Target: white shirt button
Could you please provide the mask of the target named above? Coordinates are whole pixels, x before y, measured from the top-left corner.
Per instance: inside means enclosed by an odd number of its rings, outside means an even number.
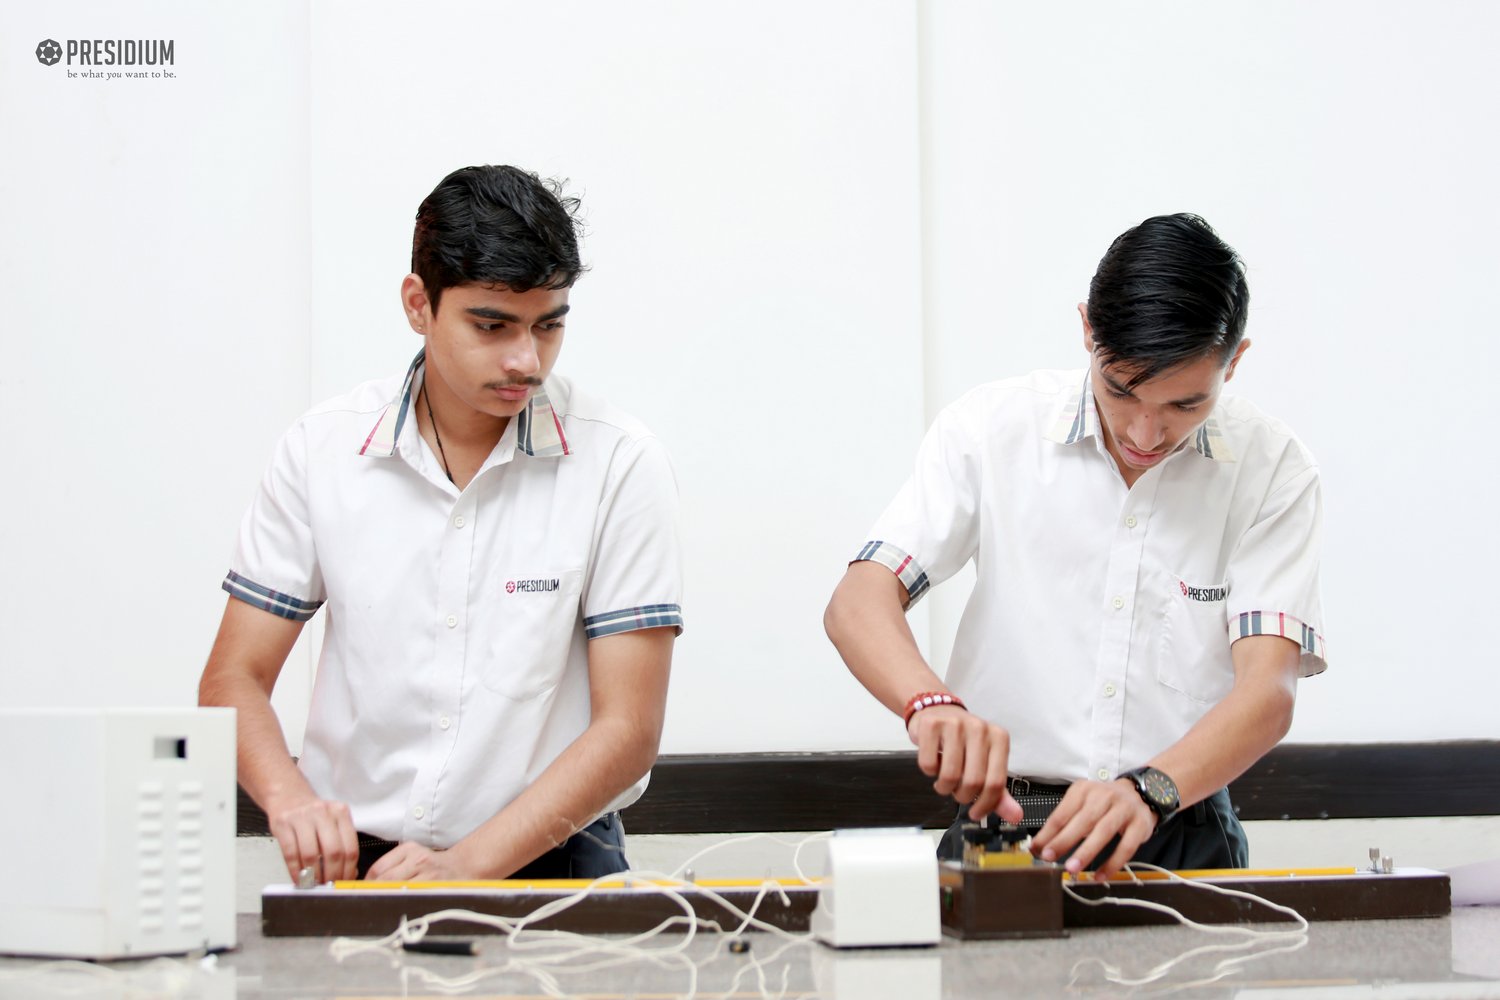
[[[445,620],[447,627],[452,628],[456,627],[458,620],[456,616],[452,615],[448,615]]]
[[[418,806],[413,809],[412,813],[414,818],[419,819],[423,817],[425,811],[422,806]]]
[[[440,718],[439,723],[440,729],[447,731],[450,728],[451,724],[449,717],[445,716]]]
[[[1103,694],[1107,697],[1113,697],[1116,693],[1116,687],[1111,683],[1106,683],[1103,688]]]
[[[1110,773],[1107,768],[1100,768],[1096,773],[1100,781],[1108,780]]]
[[[1134,528],[1138,523],[1137,519],[1134,515],[1126,516],[1125,523],[1128,528]]]
[[[1112,606],[1116,609],[1123,609],[1125,602],[1123,597],[1117,596],[1112,599]],[[450,623],[451,625],[451,618]]]
[[[453,519],[454,528],[463,528],[466,522],[463,515],[456,515]]]

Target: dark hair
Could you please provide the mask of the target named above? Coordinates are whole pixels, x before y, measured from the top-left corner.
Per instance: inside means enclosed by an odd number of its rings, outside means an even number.
[[[412,251],[412,269],[422,280],[435,313],[444,289],[472,283],[505,286],[517,293],[540,287],[558,289],[570,287],[584,271],[579,252],[578,198],[561,196],[562,185],[512,166],[470,166],[449,173],[423,201],[417,212]]]
[[[1181,365],[1214,353],[1226,365],[1243,337],[1250,298],[1243,262],[1233,248],[1224,243],[1204,219],[1191,213],[1151,217],[1116,238],[1101,260],[1090,285],[1087,313],[1101,365],[1121,366],[1129,375],[1124,388],[1131,389]]]

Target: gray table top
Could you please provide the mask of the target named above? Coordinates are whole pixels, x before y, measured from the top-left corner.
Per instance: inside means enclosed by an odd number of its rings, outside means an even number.
[[[1500,907],[1462,908],[1441,919],[1315,923],[1306,938],[1258,939],[1247,944],[1240,936],[1211,935],[1181,927],[1079,930],[1062,939],[992,942],[945,941],[936,948],[838,952],[809,941],[749,933],[747,953],[730,953],[724,935],[664,935],[642,944],[656,953],[632,952],[621,937],[590,939],[606,949],[539,962],[556,943],[539,950],[513,949],[501,937],[476,936],[478,955],[465,957],[392,952],[356,954],[336,961],[326,939],[262,937],[256,916],[241,916],[239,949],[203,960],[180,959],[115,963],[95,967],[0,958],[0,998],[174,997],[213,1000],[444,996],[625,998],[710,997],[852,1000],[1143,995],[1268,998],[1500,998]]]

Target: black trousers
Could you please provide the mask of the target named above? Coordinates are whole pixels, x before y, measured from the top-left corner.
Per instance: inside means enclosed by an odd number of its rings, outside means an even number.
[[[1160,827],[1137,851],[1131,860],[1155,865],[1172,870],[1218,868],[1242,868],[1248,866],[1248,839],[1230,801],[1227,789],[1221,789],[1200,802],[1183,809]],[[967,810],[962,808],[940,842],[937,855],[944,860],[961,860],[963,852],[961,825],[968,821]],[[1087,867],[1091,869],[1108,858],[1115,848],[1116,842],[1112,840]],[[1033,833],[1041,826],[1035,819],[1043,818],[1031,808],[1026,808],[1027,825]]]
[[[627,870],[629,865],[624,852],[624,832],[619,813],[608,813],[577,832],[561,845],[542,855],[508,877],[516,879],[595,878]],[[358,863],[358,876],[363,879],[375,861],[396,846],[395,842],[358,834],[360,855]]]

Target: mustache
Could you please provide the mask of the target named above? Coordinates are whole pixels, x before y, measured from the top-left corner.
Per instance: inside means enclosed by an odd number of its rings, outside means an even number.
[[[516,379],[485,383],[484,389],[503,389],[519,387],[540,387],[543,383],[542,379],[535,377],[523,377]]]

